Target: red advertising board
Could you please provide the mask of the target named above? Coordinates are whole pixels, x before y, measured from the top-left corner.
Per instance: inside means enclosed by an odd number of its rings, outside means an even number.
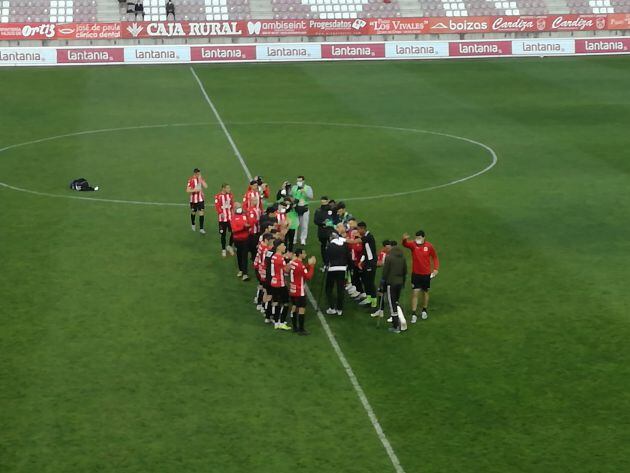
[[[630,51],[630,38],[610,38],[600,39],[593,38],[591,39],[575,39],[575,53],[580,54],[604,54],[625,53]]]
[[[197,62],[198,61],[206,62],[221,61],[235,61],[256,60],[256,45],[222,45],[220,46],[191,46],[191,61]]]
[[[238,37],[329,36],[341,35],[346,36],[453,34],[483,33],[544,32],[563,32],[630,29],[630,14],[599,15],[584,15],[506,16],[464,17],[443,17],[346,19],[328,20],[315,19],[273,20],[179,22],[69,23],[65,24],[45,23],[12,23],[0,24],[0,40],[50,39],[105,40],[109,39]]]
[[[62,64],[84,64],[115,63],[124,62],[124,48],[72,48],[70,49],[57,49],[57,63]]]

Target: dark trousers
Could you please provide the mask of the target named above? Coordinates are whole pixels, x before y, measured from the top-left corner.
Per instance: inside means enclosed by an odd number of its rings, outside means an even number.
[[[364,268],[361,274],[361,282],[362,280],[364,290],[367,295],[375,298],[376,296],[375,280],[376,272],[376,267],[369,266]]]
[[[234,244],[233,237],[231,229],[230,224],[229,222],[219,222],[219,230],[221,241],[221,246],[224,251],[226,248],[226,238],[228,231],[229,233],[229,245],[231,246]]]
[[[361,293],[365,292],[361,278],[361,273],[359,269],[355,267],[354,266],[351,270],[351,282],[356,288],[359,293]]]
[[[321,255],[324,266],[328,266],[328,260],[326,252],[326,248],[328,241],[328,239],[319,237]]]
[[[328,271],[326,279],[326,292],[329,308],[340,310],[343,310],[345,277],[345,271]],[[337,292],[336,302],[333,296],[333,290],[336,287]]]
[[[238,269],[244,274],[247,274],[247,269],[248,265],[247,261],[248,251],[248,243],[246,239],[242,241],[235,241],[237,260]]]
[[[250,258],[253,263],[254,261],[256,256],[259,237],[259,235],[255,234],[254,235],[250,234],[247,241],[249,254],[250,254]]]
[[[386,285],[386,293],[388,301],[388,304],[392,318],[392,326],[399,329],[400,323],[397,310],[402,289],[402,285]]]
[[[289,252],[292,252],[294,247],[294,241],[296,230],[294,229],[289,229],[285,237],[285,243]]]
[[[386,292],[391,316],[397,315],[397,308],[399,304],[400,295],[402,290],[402,285],[386,285]]]

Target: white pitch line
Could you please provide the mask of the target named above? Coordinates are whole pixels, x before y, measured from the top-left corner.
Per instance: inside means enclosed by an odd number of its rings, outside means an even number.
[[[391,461],[396,473],[405,473],[398,458],[384,432],[359,382],[329,326],[317,304],[308,286],[307,291],[309,299],[315,310],[326,334],[348,377],[377,434]],[[207,102],[210,106],[230,143],[231,144],[236,156],[239,160],[247,177],[251,180],[251,174],[242,156],[218,112],[207,94],[203,85],[192,67],[190,69],[198,84]]]
[[[422,133],[443,136],[467,142],[480,146],[489,152],[492,158],[491,163],[481,170],[471,175],[456,179],[443,184],[407,191],[367,196],[341,198],[338,200],[351,201],[357,201],[397,197],[434,190],[440,189],[464,182],[481,175],[493,168],[498,162],[497,154],[492,148],[485,144],[465,137],[428,130],[377,125],[342,123],[321,122],[275,121],[268,121],[264,122],[227,122],[231,125],[300,125],[350,127],[382,129],[416,133]],[[194,123],[182,123],[132,126],[83,131],[63,134],[10,145],[0,149],[0,153],[8,150],[63,138],[121,131],[174,127],[181,127],[218,125],[214,122],[196,122]],[[167,202],[141,201],[71,196],[41,192],[10,185],[0,181],[0,187],[35,195],[50,197],[124,204],[163,206],[186,206],[186,204]],[[225,121],[221,124],[225,126]]]
[[[314,308],[321,324],[349,379],[375,430],[379,439],[386,451],[394,468],[397,473],[405,473],[403,468],[395,452],[383,430],[356,376],[339,345],[313,295],[308,286],[306,286],[306,290],[309,301]]]
[[[252,181],[252,175],[245,162],[232,137],[220,116],[216,108],[206,92],[204,87],[192,66],[191,65],[190,69],[201,90],[206,101],[212,110],[219,123],[229,142],[236,156],[239,160],[247,176],[248,180]]]

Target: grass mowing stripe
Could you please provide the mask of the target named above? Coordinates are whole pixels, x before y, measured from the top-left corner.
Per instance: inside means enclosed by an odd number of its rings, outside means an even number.
[[[376,432],[378,437],[386,451],[394,468],[397,473],[405,473],[398,458],[384,432],[358,380],[326,321],[310,291],[307,286],[308,298],[317,314],[319,320],[323,327],[332,346],[350,381]],[[204,88],[202,83],[192,67],[189,67],[201,90],[206,101],[211,108],[220,125],[232,147],[236,156],[239,160],[248,179],[251,180],[252,176],[242,156],[217,110]],[[492,156],[496,159],[496,154]]]

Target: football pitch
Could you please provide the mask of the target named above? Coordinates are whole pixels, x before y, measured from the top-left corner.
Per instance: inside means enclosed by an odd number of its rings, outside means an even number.
[[[0,69],[0,261],[0,472],[19,472],[222,472],[573,473],[630,471],[630,308],[628,290],[630,258],[630,63],[626,57],[602,58],[195,66],[194,70],[225,126],[224,131],[189,66]],[[237,280],[235,258],[222,259],[211,197],[227,181],[239,197],[246,189],[246,175],[235,149],[253,175],[262,175],[275,193],[283,181],[303,173],[316,194],[346,201],[349,212],[367,222],[378,243],[423,229],[439,254],[441,269],[431,288],[430,317],[396,336],[351,302],[342,316],[326,319],[376,418],[370,418],[312,306],[307,309],[308,338],[270,329],[252,305],[255,283]],[[197,165],[208,182],[206,236],[191,232],[184,186]],[[71,193],[67,183],[82,176],[102,188],[94,194]],[[320,259],[315,227],[311,225],[307,249]],[[310,288],[321,306],[321,273],[317,272]],[[384,438],[401,464],[397,467],[383,445]],[[409,285],[403,291],[404,309],[409,309]]]

